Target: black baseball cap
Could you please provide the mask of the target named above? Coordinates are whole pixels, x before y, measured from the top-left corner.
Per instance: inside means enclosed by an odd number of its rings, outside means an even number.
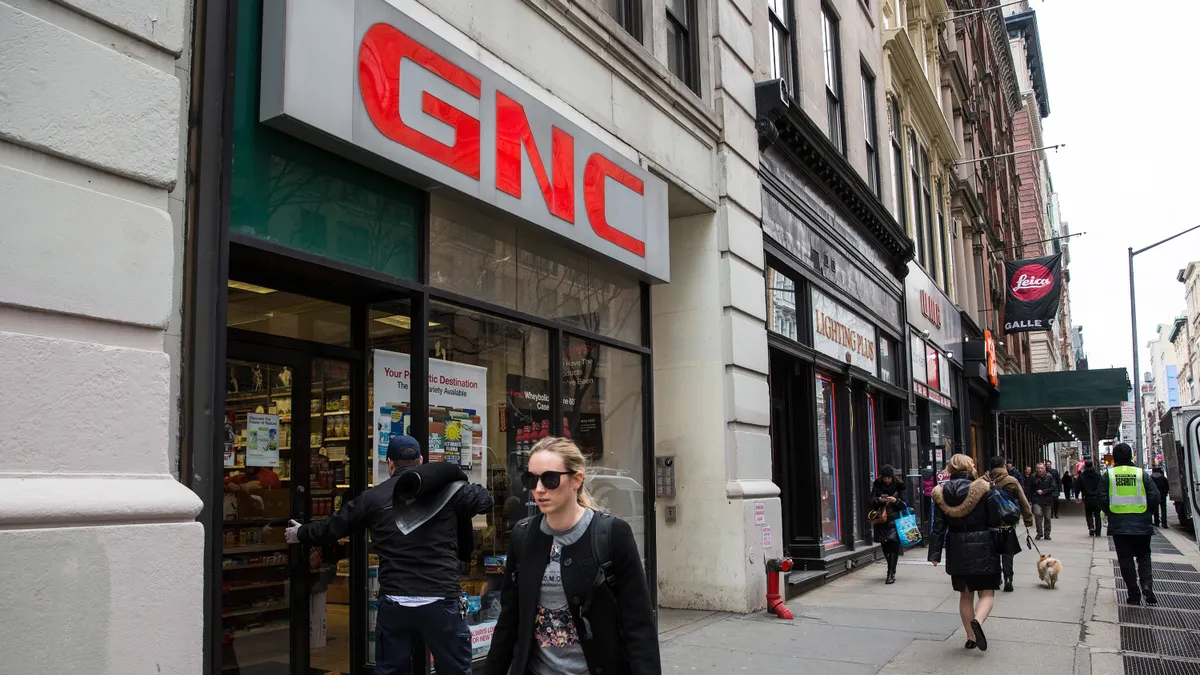
[[[421,458],[422,454],[420,447],[416,439],[407,435],[392,436],[389,442],[386,458],[393,461],[413,461]]]

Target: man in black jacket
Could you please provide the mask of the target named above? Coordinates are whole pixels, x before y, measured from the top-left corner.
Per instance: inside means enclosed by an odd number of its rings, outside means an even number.
[[[1102,476],[1096,470],[1092,460],[1086,460],[1084,469],[1079,475],[1077,482],[1077,502],[1081,501],[1084,507],[1085,516],[1090,536],[1097,537],[1102,536],[1101,529],[1103,525],[1101,515],[1099,499],[1100,487]]]
[[[1054,503],[1057,501],[1058,485],[1053,475],[1048,472],[1045,464],[1039,463],[1036,468],[1036,473],[1028,485],[1037,532],[1036,538],[1050,540],[1051,528],[1051,515]]]
[[[320,545],[335,542],[356,529],[367,528],[380,561],[375,675],[394,675],[411,672],[414,644],[422,636],[436,661],[439,674],[468,675],[471,671],[471,636],[460,601],[459,560],[469,560],[474,542],[469,519],[492,509],[493,500],[484,486],[455,481],[427,496],[419,496],[411,502],[394,502],[397,482],[406,471],[424,462],[417,440],[408,436],[394,436],[388,444],[387,463],[391,477],[346,503],[330,518],[301,526],[293,521],[285,533],[288,542]]]
[[[1151,477],[1159,491],[1161,497],[1158,508],[1154,513],[1154,526],[1160,526],[1165,529],[1169,529],[1168,521],[1169,481],[1165,475],[1165,471],[1161,464],[1155,466],[1151,473]]]
[[[1157,487],[1144,470],[1136,470],[1131,447],[1125,443],[1119,443],[1113,449],[1112,454],[1115,466],[1109,470],[1101,481],[1099,501],[1108,517],[1108,534],[1112,537],[1122,577],[1126,583],[1128,604],[1139,605],[1143,597],[1148,605],[1157,605],[1153,587],[1151,539],[1154,533],[1151,516],[1161,500]],[[1140,504],[1128,503],[1139,500]]]
[[[1052,462],[1047,458],[1044,463],[1048,474],[1052,476],[1055,482],[1055,493],[1053,501],[1051,503],[1051,518],[1059,518],[1059,505],[1058,494],[1062,492],[1063,488],[1061,474],[1053,466]]]

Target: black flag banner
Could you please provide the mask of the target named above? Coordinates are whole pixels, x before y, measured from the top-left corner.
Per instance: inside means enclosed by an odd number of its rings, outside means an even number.
[[[1056,314],[1060,304],[1061,286],[1061,253],[1049,257],[1012,261],[1005,261],[1007,291],[1004,315],[1004,329],[1006,333],[1050,331],[1050,322]]]

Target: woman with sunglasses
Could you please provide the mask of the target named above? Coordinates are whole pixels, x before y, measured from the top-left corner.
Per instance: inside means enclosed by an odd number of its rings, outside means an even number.
[[[585,484],[585,457],[570,439],[549,437],[533,446],[522,482],[542,514],[519,522],[514,528],[509,545],[500,612],[485,670],[486,675],[587,675],[594,672],[614,675],[660,675],[661,667],[656,628],[646,578],[632,529],[627,523],[597,508]],[[595,533],[608,530],[608,560],[596,560],[605,555]]]

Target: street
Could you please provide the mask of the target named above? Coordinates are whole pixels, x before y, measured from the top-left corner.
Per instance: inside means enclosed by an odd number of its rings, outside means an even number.
[[[1187,645],[1200,646],[1200,633],[1182,627],[1200,628],[1200,611],[1177,610],[1172,607],[1200,608],[1200,583],[1190,584],[1188,570],[1200,570],[1200,557],[1193,542],[1172,529],[1154,538],[1154,561],[1160,608],[1118,612],[1116,556],[1107,537],[1088,538],[1080,506],[1063,503],[1060,518],[1053,521],[1052,541],[1034,543],[1061,561],[1065,570],[1053,591],[1036,577],[1037,552],[1025,549],[1015,560],[1015,592],[998,592],[994,610],[984,626],[990,647],[986,653],[964,649],[965,635],[958,616],[958,598],[943,567],[926,563],[924,547],[911,548],[901,560],[896,584],[884,585],[885,564],[873,564],[787,603],[796,618],[789,623],[762,612],[748,616],[663,609],[659,620],[664,673],[794,673],[800,667],[824,674],[910,673],[1011,673],[1032,663],[1040,673],[1200,673],[1200,661],[1180,660]],[[1181,627],[1175,630],[1156,628],[1147,644],[1135,645],[1136,636],[1152,634],[1137,628],[1154,622]],[[1162,644],[1174,644],[1168,662],[1155,653]],[[1164,571],[1180,576],[1178,580],[1163,579]],[[1161,553],[1173,547],[1180,555]]]

